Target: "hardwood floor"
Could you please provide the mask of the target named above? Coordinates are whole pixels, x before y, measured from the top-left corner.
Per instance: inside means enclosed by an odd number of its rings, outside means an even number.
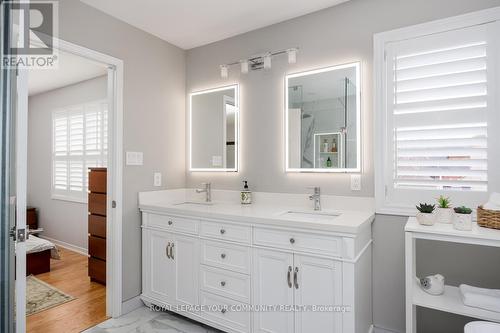
[[[103,285],[90,281],[87,274],[88,260],[86,256],[59,247],[61,256],[61,260],[51,260],[51,272],[36,275],[36,277],[72,296],[77,299],[27,317],[27,333],[63,333],[80,332],[107,319],[106,314],[106,289]]]

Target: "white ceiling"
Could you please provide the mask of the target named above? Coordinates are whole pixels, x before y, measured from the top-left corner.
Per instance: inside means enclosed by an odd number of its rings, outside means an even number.
[[[93,0],[80,0],[83,2],[164,40],[184,49],[188,49],[207,44],[263,27],[339,4],[349,0],[255,0],[249,1],[233,0]]]
[[[105,65],[97,63],[82,57],[68,53],[60,51],[58,57],[58,65],[57,69],[33,69],[29,71],[28,87],[30,96],[66,86],[97,77],[106,74],[107,70]]]

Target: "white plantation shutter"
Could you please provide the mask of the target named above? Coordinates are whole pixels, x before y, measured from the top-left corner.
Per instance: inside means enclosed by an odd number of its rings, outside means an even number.
[[[492,31],[498,27],[495,23],[481,25],[424,36],[385,44],[385,96],[386,128],[385,165],[386,196],[394,202],[415,203],[420,200],[434,201],[438,194],[445,194],[460,200],[474,195],[482,200],[489,190],[491,172],[493,165],[491,155],[498,154],[499,129],[492,129],[499,110],[495,107],[497,87],[498,54]]]
[[[87,171],[89,167],[101,167],[106,166],[107,156],[107,102],[98,101],[54,111],[53,116],[53,175],[52,196],[55,198],[85,202],[88,184]]]

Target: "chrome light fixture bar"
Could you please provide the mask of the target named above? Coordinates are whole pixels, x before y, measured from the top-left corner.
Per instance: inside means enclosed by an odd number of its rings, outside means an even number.
[[[229,66],[239,65],[242,74],[247,74],[251,70],[253,71],[263,69],[270,70],[272,66],[272,58],[278,56],[287,54],[288,64],[295,64],[297,61],[297,56],[298,48],[289,48],[289,49],[272,52],[268,52],[263,54],[254,56],[247,59],[237,61],[226,64],[220,65],[220,74],[222,78],[227,78],[229,73]]]

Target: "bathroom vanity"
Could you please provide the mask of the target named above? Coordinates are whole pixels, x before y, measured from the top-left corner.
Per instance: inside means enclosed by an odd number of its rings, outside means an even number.
[[[142,299],[148,305],[152,304],[228,332],[272,332],[276,333],[309,332],[368,333],[372,325],[371,306],[371,225],[374,215],[370,198],[323,197],[323,211],[315,211],[304,195],[254,193],[255,203],[247,206],[240,205],[236,191],[213,191],[214,202],[206,203],[191,189],[139,193],[139,206],[142,213]],[[345,207],[341,211],[335,207]]]

